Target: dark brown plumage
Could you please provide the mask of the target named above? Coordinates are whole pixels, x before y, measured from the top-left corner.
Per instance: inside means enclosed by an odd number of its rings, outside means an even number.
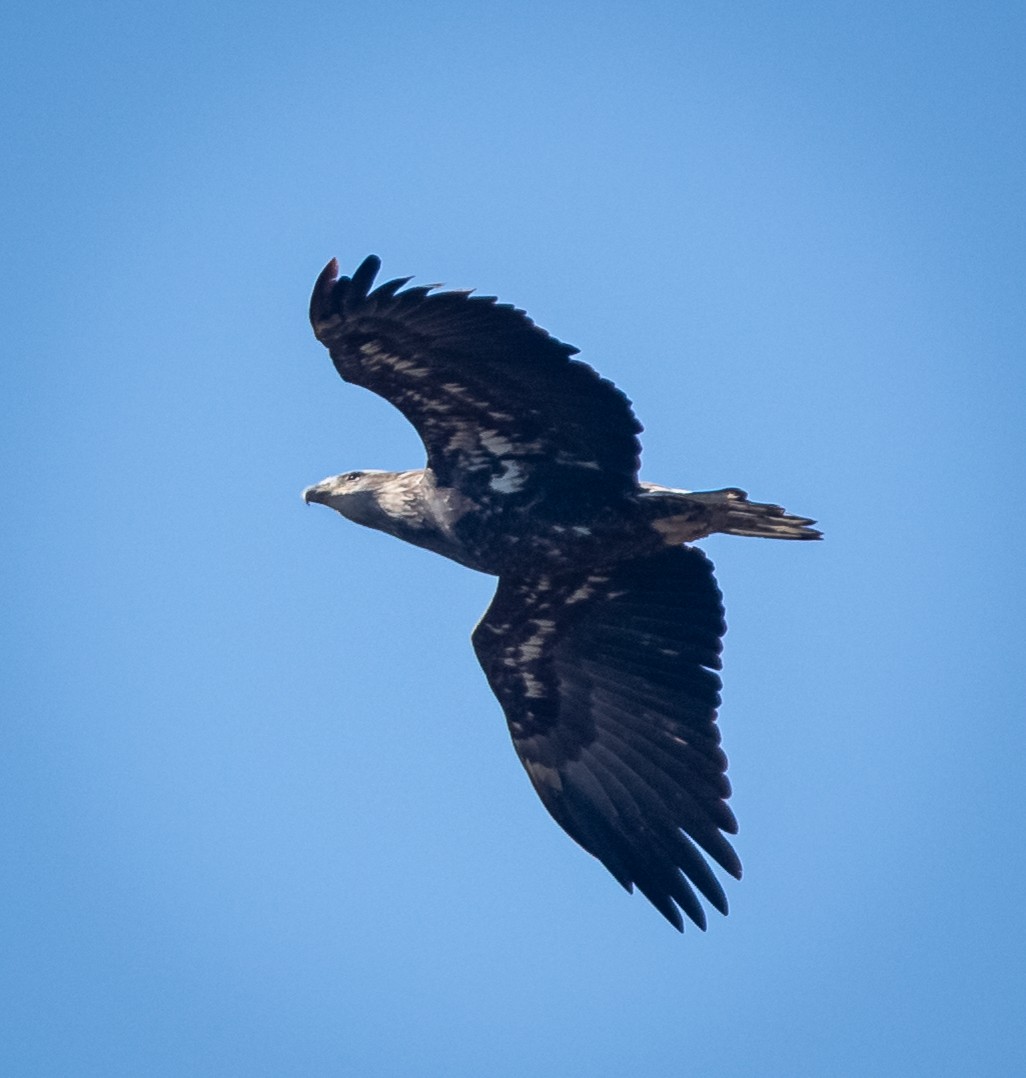
[[[717,716],[723,608],[709,560],[685,544],[714,532],[791,539],[819,539],[811,520],[789,515],[777,506],[753,503],[738,489],[695,493],[638,482],[640,427],[625,396],[517,310],[485,297],[404,287],[408,278],[371,288],[380,263],[371,256],[348,278],[338,278],[334,261],[320,274],[311,303],[311,322],[343,379],[370,389],[394,404],[415,426],[427,449],[427,468],[403,473],[348,472],[306,489],[305,500],[327,504],[343,515],[500,578],[496,595],[472,637],[477,656],[505,712],[517,754],[548,811],[577,842],[600,860],[626,889],[636,886],[676,928],[683,929],[681,911],[704,929],[705,914],[696,892],[725,914],[727,898],[702,853],[739,878],[742,866],[725,835],[736,833]]]

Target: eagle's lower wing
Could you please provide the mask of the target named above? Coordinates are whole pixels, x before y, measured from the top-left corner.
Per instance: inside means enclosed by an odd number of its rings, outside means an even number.
[[[443,486],[454,486],[480,503],[525,505],[543,497],[609,500],[635,490],[640,449],[637,436],[641,429],[624,395],[587,365],[569,358],[577,351],[540,330],[521,310],[463,292],[435,292],[423,287],[402,289],[408,278],[371,288],[381,262],[371,255],[350,278],[336,278],[338,264],[333,260],[319,277],[311,301],[311,320],[318,339],[327,346],[341,378],[372,390],[395,405],[416,428],[428,451],[428,463]]]
[[[721,599],[709,561],[696,549],[679,548],[609,568],[525,580],[501,578],[494,600],[473,635],[474,647],[492,688],[504,708],[518,754],[546,808],[571,837],[601,861],[628,891],[635,884],[668,920],[682,930],[679,908],[704,929],[706,915],[691,885],[722,913],[728,909],[723,891],[696,844],[734,876],[741,877],[740,861],[721,832],[736,833],[736,821],[726,802],[730,792],[716,718],[719,695],[720,639],[725,629]]]

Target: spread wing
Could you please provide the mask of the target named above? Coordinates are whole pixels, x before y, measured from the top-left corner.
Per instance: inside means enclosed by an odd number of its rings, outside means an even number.
[[[370,389],[395,405],[414,426],[427,448],[428,464],[443,485],[456,487],[468,497],[492,504],[528,505],[545,496],[557,502],[562,495],[607,501],[635,490],[640,450],[637,435],[641,429],[624,395],[587,365],[570,358],[578,350],[551,337],[518,309],[463,292],[434,292],[428,287],[403,288],[410,278],[391,281],[371,290],[381,261],[372,255],[349,277],[336,278],[338,266],[334,259],[318,278],[311,301],[311,319],[317,338],[327,346],[341,378]]]
[[[719,695],[720,639],[725,629],[722,604],[709,561],[696,549],[678,548],[599,571],[586,570],[555,578],[501,579],[494,599],[472,638],[489,683],[504,708],[517,752],[546,808],[561,826],[631,891],[634,884],[674,926],[683,929],[679,908],[703,929],[706,917],[694,889],[725,914],[726,895],[696,845],[738,879],[742,870],[737,856],[721,832],[736,833],[736,821],[726,802],[730,792],[716,718]]]

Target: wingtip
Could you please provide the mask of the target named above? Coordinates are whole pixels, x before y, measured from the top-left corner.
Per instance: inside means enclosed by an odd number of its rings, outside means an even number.
[[[324,284],[331,285],[337,280],[339,273],[339,263],[337,258],[333,256],[321,272],[317,281],[318,286]]]
[[[319,275],[315,283],[310,304],[310,319],[316,331],[319,322],[323,321],[330,313],[332,294],[339,275],[339,264],[337,258],[332,258]]]
[[[375,279],[381,267],[381,260],[378,256],[371,254],[364,259],[352,276],[352,289],[355,294],[364,297],[368,295]]]

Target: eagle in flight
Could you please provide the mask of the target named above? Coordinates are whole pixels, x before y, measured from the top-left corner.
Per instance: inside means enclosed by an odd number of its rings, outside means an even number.
[[[345,517],[498,577],[497,592],[471,637],[475,652],[507,719],[515,750],[549,814],[629,891],[636,886],[679,931],[685,914],[702,929],[707,921],[696,891],[724,915],[728,901],[705,856],[739,879],[741,863],[725,835],[737,833],[717,718],[723,607],[710,560],[689,544],[713,533],[795,540],[820,539],[810,520],[749,499],[739,488],[696,493],[638,481],[641,427],[626,396],[516,308],[466,292],[407,286],[410,277],[373,286],[381,261],[372,255],[349,277],[339,277],[337,260],[329,263],[316,282],[311,303],[312,327],[344,380],[367,388],[393,404],[413,424],[427,451],[427,467],[407,472],[349,471],[305,489],[304,500],[327,505]]]

